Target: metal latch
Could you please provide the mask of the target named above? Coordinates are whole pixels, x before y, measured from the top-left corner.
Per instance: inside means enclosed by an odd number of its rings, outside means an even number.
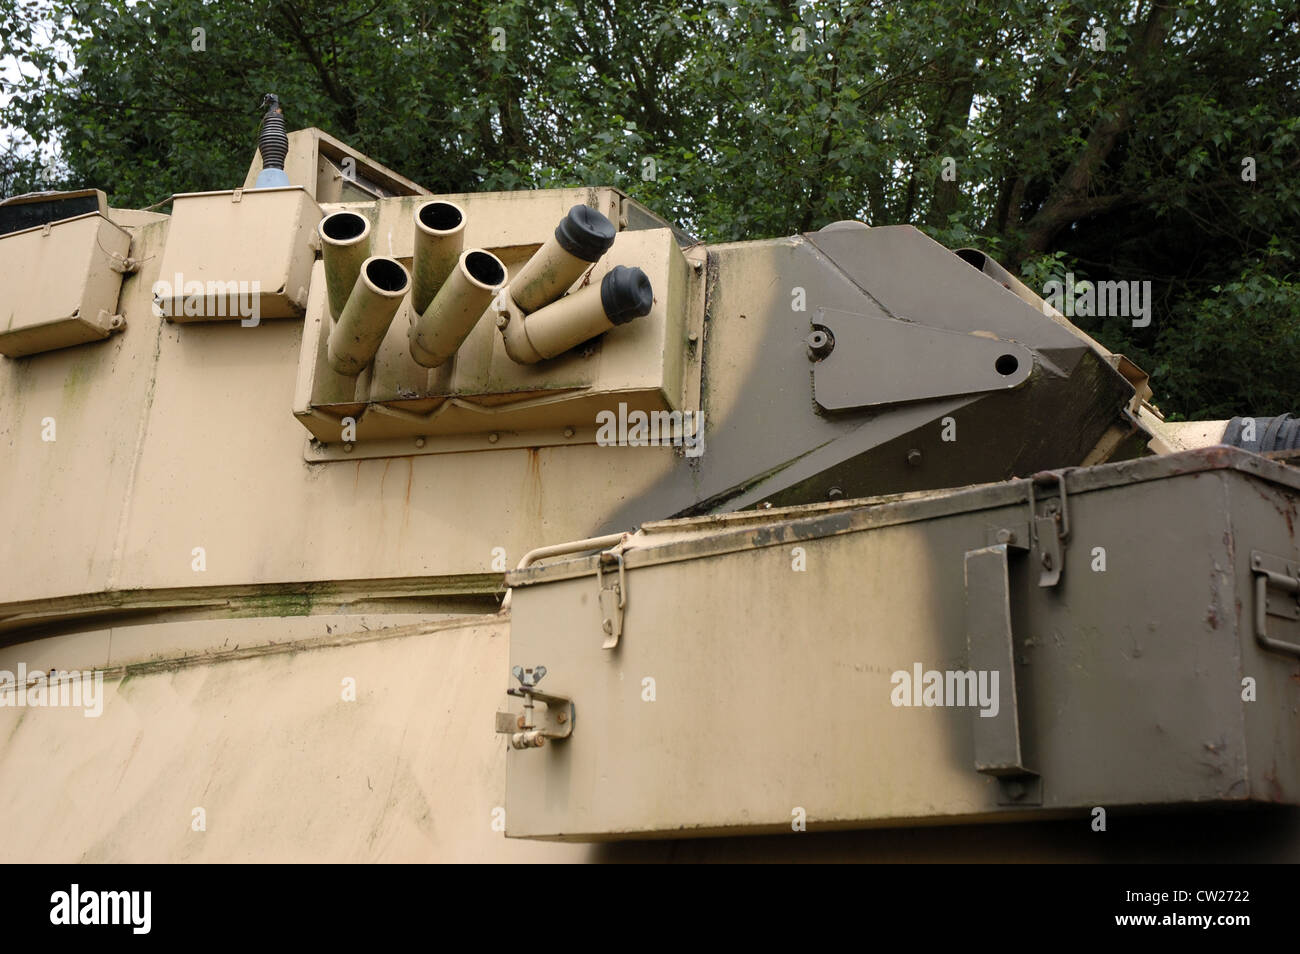
[[[1292,643],[1269,636],[1267,630],[1267,620],[1268,616],[1300,621],[1300,565],[1260,551],[1251,551],[1251,566],[1255,585],[1254,604],[1254,632],[1259,643],[1268,649],[1300,655],[1300,643]],[[1270,588],[1284,592],[1285,596],[1269,596]]]
[[[1042,587],[1053,587],[1059,582],[1064,563],[1064,546],[1070,531],[1065,475],[1063,469],[1039,472],[1028,479],[1029,532],[1032,552],[1040,570],[1038,585]],[[1060,501],[1052,500],[1047,503],[1045,516],[1038,515],[1035,494],[1035,486],[1038,482],[1056,481]]]
[[[627,589],[624,556],[620,545],[601,553],[598,558],[596,570],[599,606],[602,618],[601,622],[602,630],[606,635],[601,649],[609,650],[617,647],[622,632],[624,611],[627,600]],[[616,561],[618,570],[617,578],[614,582],[607,584],[604,575],[604,564],[609,560]]]
[[[520,688],[508,689],[506,694],[524,698],[524,713],[519,715],[511,712],[496,712],[495,729],[497,733],[509,735],[512,748],[519,750],[544,746],[547,739],[558,740],[566,739],[572,734],[575,714],[574,702],[566,697],[541,692],[535,687],[547,673],[545,665],[527,669],[516,665],[511,671],[520,684]],[[546,707],[539,715],[535,708],[535,701],[543,702]]]

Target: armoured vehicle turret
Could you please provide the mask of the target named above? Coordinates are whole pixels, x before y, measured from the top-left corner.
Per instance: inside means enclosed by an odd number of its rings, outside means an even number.
[[[168,212],[114,209],[97,190],[18,197],[0,204],[0,497],[5,531],[0,560],[0,775],[8,860],[414,860],[1163,858],[1176,854],[1189,824],[1203,852],[1295,860],[1300,848],[1300,602],[1295,421],[1288,417],[1174,424],[1163,420],[1142,370],[1103,348],[982,252],[945,249],[914,228],[846,222],[766,241],[705,245],[612,186],[437,196],[318,130],[272,131],[238,189],[174,195]]]

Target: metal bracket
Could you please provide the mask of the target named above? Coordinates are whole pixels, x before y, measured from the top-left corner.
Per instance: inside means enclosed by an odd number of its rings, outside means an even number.
[[[231,203],[238,203],[242,201],[243,188],[235,188],[231,194]]]
[[[1031,546],[1036,564],[1040,567],[1039,587],[1051,587],[1058,583],[1064,567],[1064,545],[1069,535],[1070,529],[1066,483],[1064,469],[1039,472],[1028,479],[1028,493],[1029,523]],[[1035,494],[1035,484],[1052,480],[1056,481],[1060,501],[1048,501],[1045,515],[1038,515]]]
[[[544,746],[547,739],[562,740],[571,736],[577,711],[572,700],[566,697],[538,691],[536,687],[547,671],[543,665],[528,670],[516,665],[511,672],[520,683],[520,688],[509,688],[506,694],[524,699],[524,713],[499,712],[495,713],[495,733],[509,735],[512,748],[519,750]],[[537,701],[544,703],[545,707],[539,714],[534,706]]]
[[[998,672],[998,707],[994,716],[977,709],[974,714],[974,760],[977,771],[1009,781],[1003,793],[1011,802],[1024,803],[1027,790],[1022,784],[1018,795],[1009,782],[1038,774],[1027,766],[1022,746],[1011,617],[1008,544],[999,544],[965,552],[965,572],[968,664],[973,671]]]
[[[1254,604],[1254,630],[1257,641],[1266,648],[1275,651],[1300,655],[1300,643],[1292,643],[1269,636],[1267,630],[1267,616],[1273,616],[1293,620],[1300,620],[1300,565],[1259,551],[1251,551],[1251,566],[1255,585]],[[1268,598],[1269,587],[1286,592],[1290,597]]]
[[[602,630],[606,635],[601,649],[610,650],[616,648],[622,633],[624,610],[627,600],[627,589],[624,558],[620,545],[602,552],[597,561],[596,571],[599,607],[602,617]],[[616,559],[618,570],[617,580],[607,587],[603,574],[603,566],[608,559]]]
[[[1027,382],[1035,363],[1035,353],[1024,345],[1005,339],[936,328],[912,320],[850,313],[821,307],[811,316],[812,334],[806,339],[808,356],[816,362],[812,369],[814,400],[828,412],[1012,389]],[[899,361],[897,355],[908,355],[910,360]]]

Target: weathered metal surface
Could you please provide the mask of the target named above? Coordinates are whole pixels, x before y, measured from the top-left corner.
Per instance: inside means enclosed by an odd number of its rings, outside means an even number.
[[[0,313],[0,354],[15,358],[104,339],[125,329],[124,319],[116,312],[123,274],[135,266],[129,262],[131,235],[97,211],[0,237],[0,285],[4,290]]]
[[[495,324],[496,308],[490,305],[447,366],[423,369],[411,359],[407,330],[410,325],[409,300],[399,310],[379,348],[373,368],[360,380],[340,376],[327,365],[325,342],[329,325],[323,299],[315,295],[309,300],[293,412],[318,440],[333,447],[310,449],[311,459],[342,459],[342,418],[353,417],[356,449],[369,454],[371,442],[404,439],[403,450],[422,437],[431,452],[446,446],[446,439],[478,435],[473,447],[496,449],[486,435],[521,434],[526,445],[530,431],[580,431],[593,441],[598,412],[617,411],[619,404],[645,413],[698,408],[699,365],[685,362],[686,336],[702,326],[702,281],[691,281],[692,272],[667,229],[621,233],[608,254],[593,267],[590,280],[597,283],[612,266],[630,262],[647,271],[655,289],[655,304],[650,314],[612,330],[595,342],[538,366],[523,366],[509,358]],[[505,254],[507,249],[529,245],[534,233],[521,230],[501,240],[509,244],[487,249],[499,255],[512,273],[528,256]],[[469,204],[466,230],[473,228],[476,204]],[[553,204],[547,192],[538,199]],[[382,448],[393,454],[395,444]]]
[[[818,405],[827,410],[843,410],[927,400],[1013,388],[1025,383],[1033,369],[1033,354],[1027,348],[1008,340],[928,328],[911,321],[851,314],[822,308],[812,318],[813,327],[829,330],[833,344],[826,355],[813,365],[813,391]],[[898,355],[908,355],[907,362],[898,361]]]
[[[174,322],[245,321],[300,316],[305,308],[314,254],[312,244],[323,212],[301,186],[175,195],[167,240],[158,271],[160,312]]]
[[[986,760],[970,723],[989,710],[995,726],[1007,697],[971,706],[898,705],[891,673],[976,670],[976,647],[968,649],[967,552],[981,546],[988,530],[1025,520],[1029,481],[861,505],[647,527],[624,548],[630,599],[618,652],[604,653],[593,639],[599,615],[590,595],[593,557],[513,573],[511,659],[546,664],[551,689],[574,699],[583,724],[561,751],[508,753],[508,833],[526,837],[577,839],[783,830],[799,808],[820,828],[986,819],[1036,811],[1087,814],[1091,808],[1241,802],[1300,802],[1300,736],[1292,715],[1300,699],[1294,658],[1262,648],[1253,637],[1251,546],[1297,557],[1297,544],[1285,521],[1253,513],[1263,498],[1294,509],[1300,490],[1296,472],[1248,454],[1219,449],[1080,470],[1069,488],[1069,563],[1055,587],[1038,587],[1038,568],[1013,557],[1007,591],[980,594],[1007,614],[1003,631],[1014,633],[1014,678],[1022,753]],[[1011,803],[981,769],[1031,769],[1041,775],[1041,805]],[[1254,680],[1255,701],[1244,699],[1244,677]],[[1150,597],[1156,572],[1164,599]],[[1141,514],[1145,532],[1134,533],[1134,514]]]
[[[98,668],[106,675],[103,714],[0,706],[0,789],[8,859],[165,860],[591,860],[682,857],[683,847],[547,845],[505,839],[503,830],[561,838],[746,831],[790,831],[791,839],[696,840],[684,849],[693,858],[1006,858],[1008,839],[991,831],[818,836],[817,829],[1063,814],[1080,828],[1080,806],[1295,800],[1296,731],[1277,706],[1295,687],[1294,631],[1295,472],[1278,461],[1227,449],[1069,472],[1069,499],[1044,476],[1031,506],[1025,474],[1217,441],[1223,428],[1162,425],[1143,372],[1102,348],[985,261],[982,272],[910,228],[840,229],[770,241],[704,247],[613,188],[447,196],[466,212],[464,246],[491,249],[514,274],[575,203],[600,209],[621,231],[594,274],[618,264],[644,268],[656,293],[653,312],[554,359],[524,368],[505,355],[495,322],[482,318],[447,367],[429,371],[411,361],[402,304],[373,362],[343,387],[324,381],[326,284],[310,230],[341,202],[371,223],[371,253],[410,264],[421,187],[312,130],[291,134],[286,170],[303,187],[176,197],[172,215],[107,209],[130,247],[110,255],[124,332],[108,341],[0,361],[0,670]],[[1020,348],[1016,379],[991,393],[910,393],[908,375],[859,382],[897,392],[819,408],[807,337],[819,308],[932,337]],[[1016,703],[999,687],[999,715],[893,707],[875,692],[899,657],[940,667],[968,656],[966,554],[1005,547],[1005,585],[975,593],[1003,668],[1011,639]],[[182,277],[262,283],[259,320],[169,323],[153,314],[153,290]],[[700,410],[703,454],[677,446],[603,446],[598,411]],[[1264,838],[1255,813],[1208,833],[1248,855],[1295,856],[1300,837],[1296,814],[1276,815]],[[511,661],[550,668],[532,727],[493,734]],[[598,581],[596,556],[515,571],[520,613],[495,615],[507,566],[558,554],[555,542],[642,528],[581,542],[618,552]],[[879,362],[953,387],[952,353],[925,362],[910,344],[876,342]],[[1034,826],[1079,858],[1100,855],[1060,828]],[[1254,677],[1259,700],[1246,706],[1224,684]],[[59,293],[78,287],[80,265],[56,265]],[[1004,756],[1008,712],[1016,714],[1021,751]],[[344,442],[343,416],[374,417]],[[23,269],[10,300],[35,301]],[[505,815],[507,749],[511,786],[522,807]],[[1093,573],[1090,550],[1107,546],[1109,569]],[[975,737],[987,729],[1000,749],[978,755]],[[1252,550],[1268,558],[1269,578],[1245,563]],[[807,832],[791,832],[792,807],[806,810]],[[557,778],[540,759],[560,759],[574,774]],[[1252,613],[1264,580],[1263,639]],[[207,809],[207,831],[190,828],[196,807]],[[642,701],[645,676],[656,678],[656,701]],[[993,777],[981,767],[1042,773]]]
[[[987,719],[979,712],[971,720],[974,731],[974,760],[977,771],[996,776],[1014,776],[1032,774],[1022,753],[1020,721],[1016,691],[1008,544],[1000,543],[991,547],[968,551],[965,556],[965,583],[968,669],[978,672],[997,672],[1001,673],[994,714]]]

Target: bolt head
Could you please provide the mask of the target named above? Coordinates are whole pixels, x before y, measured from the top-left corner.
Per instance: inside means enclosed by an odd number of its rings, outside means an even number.
[[[499,439],[499,435],[496,433],[490,433],[487,438],[490,443],[496,443]]]
[[[833,500],[843,498],[843,491],[838,487],[832,487],[828,492],[828,499]]]
[[[503,329],[509,324],[509,317],[503,313],[498,316],[496,320],[496,327],[499,329]]]
[[[917,466],[921,463],[923,455],[919,449],[914,448],[908,451],[906,459],[908,464],[911,466]]]
[[[353,443],[349,442],[345,442],[343,445],[343,449],[345,453],[351,453],[354,447]]]
[[[812,358],[818,359],[823,358],[830,354],[834,347],[834,340],[828,331],[821,329],[815,329],[804,340]]]
[[[560,711],[557,715],[557,721],[561,724],[567,723],[568,719],[568,714],[564,711]]]
[[[415,442],[415,446],[418,448],[423,448],[426,444],[426,440],[422,437],[418,437]]]
[[[566,438],[571,438],[575,436],[575,429],[571,427],[565,427],[563,431],[563,436]]]
[[[525,719],[522,714],[517,717],[516,724],[518,729],[523,730],[525,726]]]

